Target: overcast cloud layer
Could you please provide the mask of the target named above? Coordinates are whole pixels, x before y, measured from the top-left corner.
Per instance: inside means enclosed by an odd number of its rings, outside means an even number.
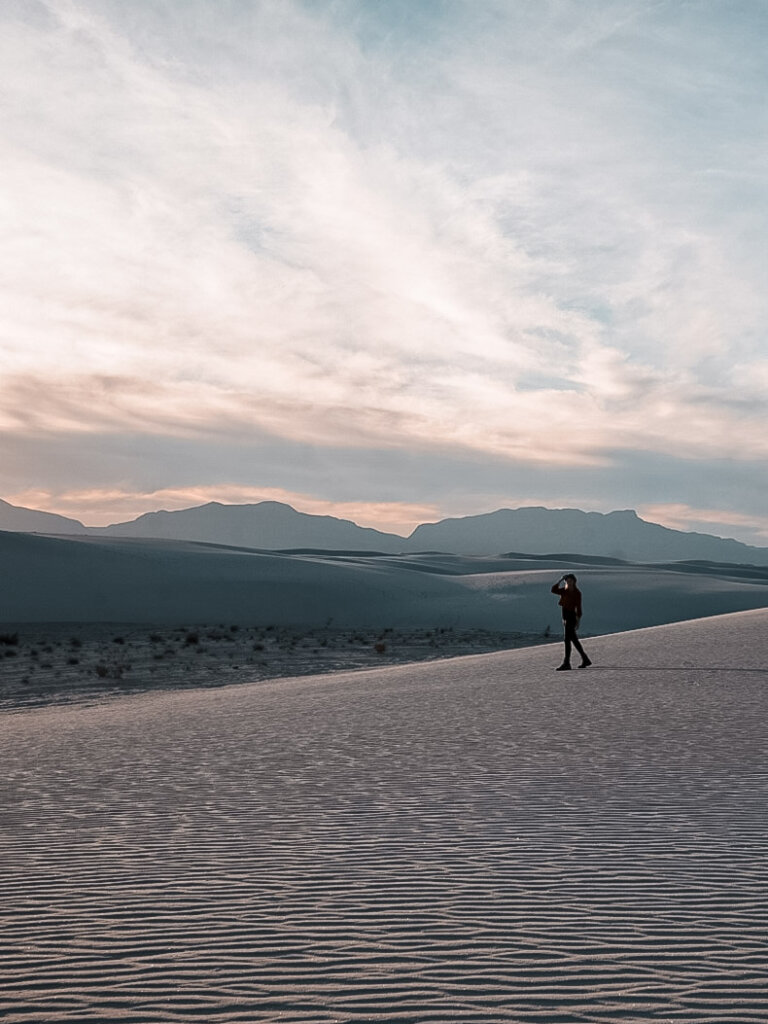
[[[419,521],[530,503],[600,509],[634,507],[654,520],[768,544],[764,478],[768,460],[767,87],[768,6],[757,0],[710,0],[705,4],[640,0],[162,0],[7,0],[0,9],[2,86],[0,279],[3,295],[0,419],[4,440],[0,494],[9,500],[103,524],[159,507],[272,498],[404,533]]]

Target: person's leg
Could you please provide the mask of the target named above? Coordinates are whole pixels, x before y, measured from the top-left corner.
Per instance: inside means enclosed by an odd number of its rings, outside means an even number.
[[[580,655],[582,660],[579,667],[582,668],[588,667],[591,663],[580,642],[577,635],[577,625],[575,619],[571,627],[571,642]]]
[[[572,637],[572,626],[570,617],[564,615],[563,619],[564,635],[564,660],[557,670],[563,670],[570,669],[570,664]]]

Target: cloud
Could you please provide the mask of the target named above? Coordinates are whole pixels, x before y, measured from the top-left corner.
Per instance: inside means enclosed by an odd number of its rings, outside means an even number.
[[[6,432],[22,437],[130,435],[239,444],[245,435],[378,457],[386,449],[434,460],[445,453],[545,471],[575,465],[599,480],[638,450],[695,460],[764,459],[768,383],[761,334],[768,306],[760,270],[766,217],[763,72],[756,41],[761,18],[744,6],[735,21],[718,2],[706,12],[638,0],[604,3],[372,5],[285,2],[160,4],[125,5],[103,0],[54,0],[6,7],[0,41],[8,88],[0,166],[4,195],[0,276],[4,297],[0,418]],[[718,43],[724,30],[742,55],[738,65]],[[298,480],[286,492],[310,495]]]

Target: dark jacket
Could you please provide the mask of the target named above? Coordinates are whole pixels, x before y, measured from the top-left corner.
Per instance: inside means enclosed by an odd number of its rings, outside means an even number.
[[[575,614],[577,618],[581,618],[582,614],[582,596],[580,591],[577,586],[573,585],[568,587],[562,586],[558,583],[551,588],[552,593],[560,596],[559,605],[563,610],[563,616],[567,613]]]

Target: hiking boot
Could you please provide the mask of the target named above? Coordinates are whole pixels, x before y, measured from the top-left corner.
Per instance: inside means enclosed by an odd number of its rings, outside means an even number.
[[[559,666],[555,671],[571,670],[571,666],[569,662],[565,662]]]
[[[585,655],[581,663],[577,668],[583,669],[589,667],[592,663],[590,659]]]

